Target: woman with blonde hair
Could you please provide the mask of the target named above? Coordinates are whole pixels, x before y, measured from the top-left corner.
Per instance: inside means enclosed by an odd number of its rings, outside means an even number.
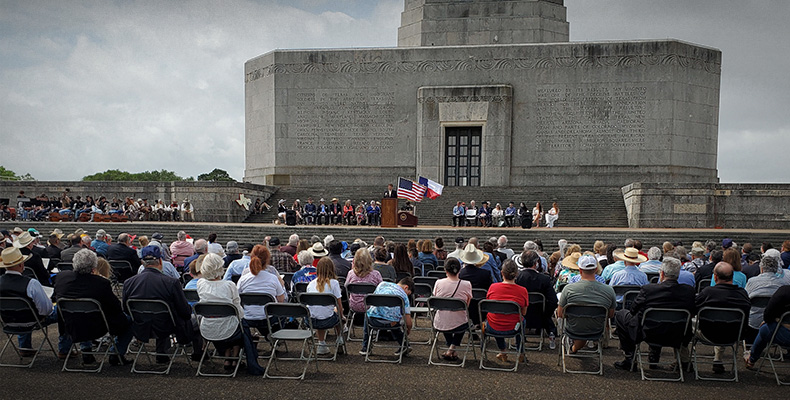
[[[98,260],[96,269],[94,270],[94,274],[104,277],[106,279],[110,280],[111,273],[112,273],[110,264],[106,259],[99,257]]]
[[[336,306],[309,306],[312,325],[316,332],[318,338],[317,355],[324,355],[329,354],[330,350],[326,344],[326,330],[332,327],[335,329],[337,345],[341,346],[343,345],[341,317],[343,314],[342,297],[340,285],[335,274],[334,264],[331,259],[324,257],[318,261],[316,279],[309,283],[306,290],[307,293],[331,293],[336,299]]]
[[[543,216],[543,211],[540,202],[537,202],[535,206],[532,211],[532,221],[535,227],[540,227],[540,223],[541,219]]]
[[[553,201],[552,206],[552,208],[547,212],[545,217],[546,221],[546,227],[549,228],[553,228],[559,216],[559,208],[557,203]]]
[[[350,199],[347,199],[343,207],[343,218],[347,226],[348,225],[355,225],[355,210]]]

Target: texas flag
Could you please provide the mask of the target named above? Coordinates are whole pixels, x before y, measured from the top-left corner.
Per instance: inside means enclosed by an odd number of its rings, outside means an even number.
[[[426,190],[425,196],[433,200],[439,197],[442,193],[443,189],[443,185],[431,180],[424,177],[420,176],[418,182],[422,185],[427,187],[427,192]]]

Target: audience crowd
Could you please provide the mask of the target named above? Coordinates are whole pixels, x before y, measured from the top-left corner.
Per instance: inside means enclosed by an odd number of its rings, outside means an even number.
[[[560,239],[556,251],[547,252],[539,239],[511,249],[506,236],[487,238],[454,238],[453,248],[445,250],[443,237],[396,243],[378,235],[370,244],[359,238],[346,241],[331,236],[302,238],[295,234],[283,239],[267,236],[259,243],[219,242],[216,234],[194,240],[182,230],[169,243],[160,232],[149,237],[120,233],[115,241],[102,229],[91,238],[82,228],[66,236],[58,229],[43,237],[36,229],[1,231],[0,297],[17,296],[30,301],[43,324],[58,323],[58,357],[69,356],[73,336],[84,338],[86,330],[100,337],[102,329],[93,322],[63,321],[52,304],[67,298],[93,298],[101,304],[120,356],[109,359],[112,365],[128,364],[125,354],[135,334],[126,301],[132,299],[159,299],[170,305],[176,325],[166,332],[155,329],[157,362],[169,363],[170,333],[175,335],[178,343],[192,343],[192,359],[199,360],[206,341],[214,341],[229,371],[238,367],[232,358],[245,348],[247,372],[257,376],[265,372],[258,363],[256,342],[270,334],[262,305],[243,305],[239,298],[246,293],[266,293],[278,302],[297,302],[298,292],[332,294],[337,304],[310,307],[313,326],[317,331],[317,355],[328,355],[331,347],[344,346],[342,326],[362,324],[364,341],[360,353],[367,356],[369,330],[404,323],[404,330],[393,332],[392,339],[403,345],[396,354],[409,354],[408,337],[412,331],[411,308],[426,295],[459,298],[469,306],[469,314],[448,312],[438,313],[433,323],[444,335],[447,350],[441,355],[446,361],[458,360],[458,349],[469,327],[506,335],[523,328],[532,332],[545,332],[551,349],[558,347],[556,318],[563,318],[567,307],[574,303],[599,304],[608,310],[624,356],[614,367],[631,371],[636,347],[643,338],[641,318],[649,307],[660,307],[686,310],[693,316],[706,306],[741,309],[746,317],[742,338],[752,346],[742,357],[747,368],[753,368],[775,331],[777,343],[790,347],[790,327],[778,323],[782,315],[790,310],[790,240],[775,249],[770,243],[738,245],[729,239],[691,243],[668,242],[645,250],[640,240],[628,239],[621,245],[596,241],[591,248]],[[234,319],[196,319],[185,293],[194,289],[199,300],[232,304],[241,322]],[[405,310],[388,307],[364,308],[364,294],[346,293],[349,284],[375,284],[375,293],[402,297]],[[491,313],[484,317],[473,311],[481,297],[473,296],[475,290],[485,291],[487,299],[512,301],[520,305],[521,315]],[[342,223],[344,213],[322,215],[320,207],[308,199],[300,217]],[[546,302],[543,313],[528,313],[531,292],[542,293]],[[34,355],[30,334],[19,334],[18,341],[22,356]],[[688,349],[693,333],[689,331],[682,336],[681,361],[685,368],[689,362]],[[509,363],[507,342],[497,338],[498,362]],[[717,348],[712,369],[715,374],[725,372],[721,348]],[[435,277],[430,294],[419,293],[424,277]],[[629,286],[639,294],[629,301],[616,288]],[[660,348],[650,348],[649,363],[659,365]],[[569,343],[568,352],[575,353],[588,344],[579,340]],[[569,329],[584,329],[585,321],[567,321]],[[522,343],[515,341],[519,361],[526,361]],[[115,260],[126,260],[132,269],[117,269]],[[770,297],[764,305],[751,305],[754,297]],[[80,342],[78,347],[86,352],[96,343]],[[517,213],[504,216],[533,219],[532,214]],[[84,353],[82,360],[86,365],[95,362],[93,356]],[[334,332],[335,342],[327,343],[328,332]],[[54,287],[49,297],[44,287]],[[491,224],[498,214],[491,211]]]

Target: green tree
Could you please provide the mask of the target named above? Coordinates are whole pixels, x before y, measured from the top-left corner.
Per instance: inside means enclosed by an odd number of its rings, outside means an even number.
[[[0,165],[0,180],[12,180],[19,181],[17,180],[28,181],[32,181],[36,179],[28,173],[22,175],[18,175],[13,171],[6,168]]]
[[[146,171],[139,173],[132,173],[125,171],[121,171],[116,169],[112,169],[83,177],[82,181],[183,181],[188,179],[178,176],[174,171],[168,171],[163,169],[159,171]]]
[[[200,181],[225,181],[236,182],[226,171],[221,169],[215,168],[214,170],[208,173],[198,175],[197,180]]]

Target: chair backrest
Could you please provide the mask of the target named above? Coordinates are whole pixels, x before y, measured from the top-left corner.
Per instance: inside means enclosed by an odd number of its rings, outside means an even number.
[[[187,300],[191,302],[195,302],[200,301],[200,299],[196,289],[184,289],[184,294]]]
[[[529,303],[527,311],[529,315],[532,312],[536,312],[541,314],[545,311],[546,299],[545,294],[538,292],[528,292]]]
[[[14,323],[25,323],[32,327],[33,326],[40,327],[38,314],[34,309],[32,303],[27,299],[19,297],[0,297],[0,325],[2,325],[4,329],[7,324]]]
[[[431,296],[433,291],[433,287],[426,283],[415,283],[414,287],[415,289],[413,294],[417,297],[429,297]]]
[[[362,295],[374,293],[377,285],[370,283],[350,283],[346,285],[346,287],[349,294],[360,294]]]
[[[312,306],[332,306],[337,305],[337,298],[333,294],[329,293],[300,293],[298,298],[299,302],[305,305]]]
[[[294,303],[269,303],[264,306],[266,315],[275,318],[305,318],[309,320],[310,314],[309,309],[304,304]]]
[[[657,283],[660,278],[660,273],[658,272],[647,272],[646,275],[650,283]]]
[[[381,294],[370,294],[365,297],[364,303],[366,307],[396,307],[400,309],[400,313],[403,314],[405,313],[405,305],[403,299],[399,296],[395,295]]]
[[[57,267],[59,271],[73,270],[73,263],[71,262],[64,261],[60,261],[57,263]]]
[[[186,272],[182,274],[181,279],[183,285],[185,285],[194,278],[192,276],[189,272]]]
[[[125,269],[132,270],[132,267],[130,263],[126,260],[108,260],[109,263],[114,270],[119,269]]]
[[[617,296],[623,296],[626,292],[635,290],[638,291],[640,290],[640,286],[636,285],[613,285],[612,288]]]
[[[631,306],[636,299],[640,292],[639,290],[631,290],[633,291],[628,291],[623,294],[622,303],[623,309],[625,309],[630,310]]]
[[[237,317],[236,308],[231,303],[215,302],[199,302],[194,305],[195,314],[204,318],[214,318]]]
[[[36,275],[34,270],[32,268],[25,266],[23,270],[22,275],[33,279],[36,279]]]
[[[239,280],[241,276],[242,275],[234,274],[232,275],[231,276],[231,281],[234,283],[238,283]]]
[[[698,311],[696,329],[706,339],[715,344],[724,346],[739,342],[746,318],[746,313],[739,309],[734,308],[704,307]]]
[[[567,282],[559,284],[559,285],[556,292],[559,293],[561,293],[568,284]]]
[[[241,304],[245,306],[264,306],[269,303],[275,303],[276,299],[271,295],[267,293],[257,293],[249,292],[247,293],[240,293]]]
[[[155,318],[168,318],[174,328],[175,326],[175,321],[170,307],[165,301],[157,299],[128,299],[126,305],[134,323],[143,324]]]
[[[413,272],[414,272],[413,277],[422,276],[423,271],[420,268],[414,267]]]
[[[438,279],[441,279],[446,277],[447,276],[444,270],[437,270],[433,271],[428,271],[427,274],[428,277],[434,277]]]
[[[429,297],[427,302],[429,309],[439,311],[467,311],[467,304],[462,300],[457,298],[451,297],[437,297]]]
[[[698,282],[697,283],[697,291],[698,293],[705,288],[710,286],[711,284],[711,279],[703,279]]]
[[[770,300],[771,296],[755,296],[750,298],[750,303],[752,307],[754,307],[765,308]]]
[[[296,293],[302,293],[306,292],[309,283],[305,282],[298,282],[293,285],[294,291]]]
[[[411,277],[412,275],[406,272],[396,272],[396,280],[399,281],[400,281],[405,278]]]
[[[429,276],[415,276],[414,279],[415,284],[420,283],[424,284],[428,284],[432,288],[434,287],[436,282],[440,278]]]
[[[691,317],[689,310],[662,308],[649,308],[643,314],[641,324],[643,336],[646,343],[663,347],[671,347],[676,348],[680,345],[688,330]]]
[[[604,334],[609,312],[608,308],[602,305],[572,303],[566,305],[563,309],[563,314],[566,321],[565,326],[565,330],[568,335],[572,337],[581,337],[598,338]],[[577,326],[588,326],[592,328],[587,331],[578,330]],[[585,321],[591,322],[588,324],[578,324],[574,322]]]
[[[121,282],[125,281],[128,277],[133,276],[136,272],[128,261],[124,260],[108,260],[112,270],[114,278]]]
[[[68,328],[70,325],[75,328],[71,323],[73,318],[78,318],[79,315],[83,317],[77,321],[84,322],[86,318],[92,318],[98,321],[102,321],[105,332],[109,332],[109,325],[100,304],[97,300],[89,298],[77,298],[75,299],[61,298],[58,301],[58,312]],[[72,334],[72,339],[76,341],[84,341],[98,338],[85,338]]]
[[[521,307],[516,303],[511,301],[491,300],[481,300],[478,305],[481,316],[483,313],[506,314],[521,314]]]
[[[291,289],[292,281],[294,274],[293,272],[286,272],[281,274],[283,277],[284,282],[286,291],[290,291]]]
[[[487,295],[487,290],[478,288],[473,288],[472,291],[472,297],[475,299],[485,299]]]

